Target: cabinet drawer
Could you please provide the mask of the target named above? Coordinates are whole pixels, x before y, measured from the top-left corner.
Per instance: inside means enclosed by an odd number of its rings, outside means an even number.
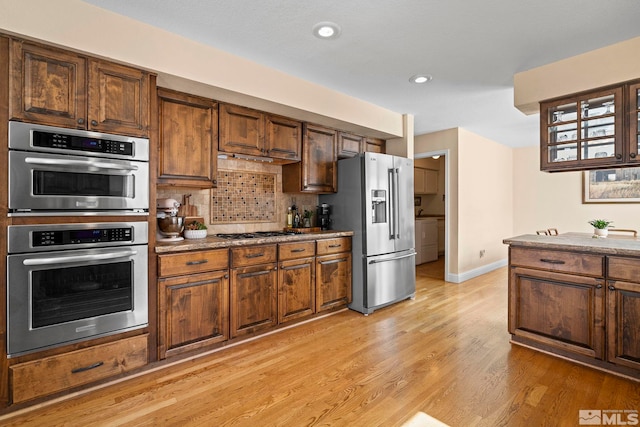
[[[252,246],[233,248],[231,250],[232,267],[234,268],[238,267],[263,264],[276,262],[277,258],[277,245]]]
[[[229,253],[228,249],[218,249],[216,250],[191,252],[178,254],[162,255],[158,255],[158,273],[160,277],[189,274],[211,271],[228,269],[229,263]]]
[[[322,255],[345,252],[351,252],[351,238],[347,237],[340,238],[317,240],[317,255]]]
[[[316,255],[315,254],[315,241],[309,241],[307,242],[300,242],[284,243],[279,245],[279,260],[283,261],[284,260],[294,259],[312,256]]]
[[[621,280],[633,282],[640,282],[640,258],[630,258],[611,256],[607,258],[608,268],[607,278],[615,280]]]
[[[579,275],[598,277],[604,277],[604,257],[599,255],[536,249],[527,249],[516,247],[510,247],[510,259],[511,265],[553,271],[571,273]]]
[[[109,377],[143,366],[148,363],[147,340],[148,334],[138,336],[71,352],[23,363],[10,367],[13,403],[17,403]]]

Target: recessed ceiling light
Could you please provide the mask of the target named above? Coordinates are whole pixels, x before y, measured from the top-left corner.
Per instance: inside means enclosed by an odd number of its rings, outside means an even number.
[[[341,28],[336,24],[332,22],[324,21],[326,22],[320,22],[313,26],[313,34],[317,37],[323,39],[333,39],[338,38],[341,32]]]
[[[410,78],[409,81],[413,83],[420,84],[426,83],[431,81],[434,77],[428,74],[418,74],[420,75],[415,75]]]

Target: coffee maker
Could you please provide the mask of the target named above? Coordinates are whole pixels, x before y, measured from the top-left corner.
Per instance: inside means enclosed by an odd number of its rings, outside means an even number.
[[[317,223],[321,228],[321,230],[326,230],[330,229],[331,221],[330,214],[331,216],[331,206],[323,202],[320,206],[317,206]]]

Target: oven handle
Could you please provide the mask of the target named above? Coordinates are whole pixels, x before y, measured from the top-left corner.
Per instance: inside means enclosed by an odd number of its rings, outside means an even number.
[[[124,251],[117,251],[98,254],[75,256],[64,256],[43,258],[29,259],[23,260],[23,265],[28,266],[48,265],[55,264],[73,263],[82,262],[106,260],[112,259],[127,258],[137,254],[138,251],[126,250]]]
[[[138,170],[138,165],[127,165],[105,162],[98,162],[91,160],[87,161],[83,160],[59,159],[48,159],[29,157],[25,158],[25,163],[37,165],[59,166],[82,167],[102,169],[132,171]]]

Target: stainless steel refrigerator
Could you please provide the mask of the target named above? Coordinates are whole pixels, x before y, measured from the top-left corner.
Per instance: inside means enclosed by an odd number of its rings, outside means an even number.
[[[353,277],[352,302],[348,307],[368,315],[378,308],[415,296],[415,247],[413,193],[414,180],[413,159],[376,153],[363,153],[356,157],[338,161],[338,193],[319,196],[319,202],[331,205],[332,213],[332,228],[338,230],[354,230],[352,243]]]

